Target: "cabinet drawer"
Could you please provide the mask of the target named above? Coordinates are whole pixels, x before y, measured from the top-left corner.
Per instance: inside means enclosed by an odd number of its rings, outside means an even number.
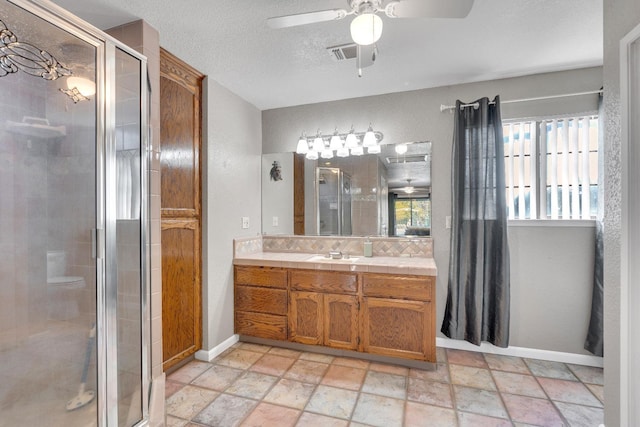
[[[238,334],[268,339],[283,340],[287,340],[287,320],[285,316],[280,316],[268,314],[236,311],[235,316],[235,332]]]
[[[363,274],[363,292],[365,296],[426,301],[431,301],[433,297],[433,286],[435,282],[435,277],[431,276],[399,276],[388,274],[368,274]]]
[[[287,315],[287,291],[283,289],[275,289],[250,286],[236,286],[235,291],[235,309],[239,311],[247,311],[281,315]]]
[[[287,289],[287,275],[286,270],[280,268],[270,267],[253,267],[235,266],[235,284]]]
[[[353,273],[328,271],[306,270],[290,270],[290,277],[291,289],[329,293],[335,293],[356,294],[358,290],[358,281],[357,274]]]

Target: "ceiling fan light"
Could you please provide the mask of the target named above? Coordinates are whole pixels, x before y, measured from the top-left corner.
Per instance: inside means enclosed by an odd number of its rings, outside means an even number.
[[[413,186],[406,186],[408,187],[404,187],[404,189],[403,189],[406,194],[410,194],[414,193],[415,189]]]
[[[399,144],[395,145],[395,151],[396,153],[401,155],[406,153],[408,149],[407,144]]]
[[[355,43],[365,46],[370,45],[378,41],[381,37],[383,26],[383,22],[381,18],[374,13],[363,13],[363,14],[356,16],[351,23],[350,28],[352,38]]]
[[[76,88],[83,96],[88,97],[94,95],[96,92],[96,86],[94,82],[86,78],[80,77],[71,76],[67,78],[66,82],[68,89]]]
[[[298,142],[296,149],[296,153],[301,154],[307,154],[309,150],[308,142],[306,138],[303,136],[301,136]]]

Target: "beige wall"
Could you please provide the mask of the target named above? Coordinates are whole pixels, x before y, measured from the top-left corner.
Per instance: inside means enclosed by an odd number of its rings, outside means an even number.
[[[261,233],[261,152],[262,134],[260,110],[210,79],[206,79],[204,84],[203,117],[204,126],[203,157],[203,345],[203,351],[209,351],[233,336],[233,238],[255,236]],[[251,226],[247,229],[241,229],[241,217],[249,217]],[[199,69],[206,74],[208,69]],[[190,58],[181,58],[188,62]]]

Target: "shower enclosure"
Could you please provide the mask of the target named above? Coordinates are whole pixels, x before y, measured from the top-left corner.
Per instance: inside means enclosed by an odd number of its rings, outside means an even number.
[[[148,417],[150,377],[148,304],[149,266],[147,205],[148,95],[146,60],[142,56],[49,3],[14,0],[0,0],[0,426],[123,426],[146,425]]]
[[[317,233],[319,235],[334,235],[351,236],[352,230],[351,177],[339,168],[323,167],[316,167]]]

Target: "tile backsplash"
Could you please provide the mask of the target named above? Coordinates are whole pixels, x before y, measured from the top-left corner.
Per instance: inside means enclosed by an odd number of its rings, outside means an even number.
[[[364,237],[304,236],[282,235],[267,235],[251,238],[235,239],[234,254],[239,255],[261,252],[317,253],[322,254],[335,250],[357,256],[363,256],[363,244],[368,238]],[[426,257],[433,257],[433,239],[429,237],[411,238],[398,238],[373,237],[369,238],[373,245],[373,256],[387,256],[394,257],[399,256]]]

